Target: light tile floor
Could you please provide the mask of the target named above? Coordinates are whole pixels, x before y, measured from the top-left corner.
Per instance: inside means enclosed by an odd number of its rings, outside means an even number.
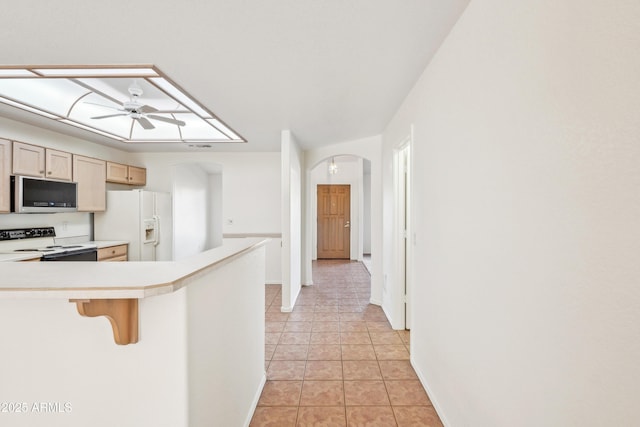
[[[314,285],[302,289],[292,313],[280,313],[281,287],[277,285],[266,285],[266,357],[267,381],[251,423],[252,427],[265,426],[283,427],[292,426],[368,426],[391,427],[417,426],[426,427],[442,425],[429,399],[409,362],[409,331],[393,331],[380,307],[368,303],[370,296],[370,275],[361,262],[321,260],[313,264]]]

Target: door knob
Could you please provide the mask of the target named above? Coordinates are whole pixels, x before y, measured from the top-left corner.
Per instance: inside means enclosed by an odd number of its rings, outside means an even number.
[[[348,228],[350,225],[350,221],[347,221],[344,226],[346,228]]]

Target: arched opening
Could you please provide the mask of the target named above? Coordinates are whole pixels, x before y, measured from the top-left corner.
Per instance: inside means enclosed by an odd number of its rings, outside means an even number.
[[[371,162],[367,159],[353,155],[336,155],[324,159],[315,165],[309,172],[309,187],[310,192],[308,196],[311,230],[311,259],[328,258],[350,259],[356,261],[363,261],[365,255],[371,256]],[[341,202],[345,197],[344,193],[332,196],[328,192],[326,198],[317,192],[319,188],[327,192],[335,189],[346,190],[349,204],[344,207]],[[348,242],[348,248],[343,248],[341,235],[344,231]],[[334,206],[329,206],[329,200],[333,200]],[[327,200],[326,204],[322,200]]]

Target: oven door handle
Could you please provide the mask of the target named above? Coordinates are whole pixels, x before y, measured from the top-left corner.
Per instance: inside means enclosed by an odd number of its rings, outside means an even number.
[[[97,248],[88,248],[86,249],[71,251],[67,251],[50,254],[44,254],[41,259],[43,261],[51,261],[62,260],[69,257],[73,258],[79,255],[95,254],[95,258],[91,260],[97,260]]]

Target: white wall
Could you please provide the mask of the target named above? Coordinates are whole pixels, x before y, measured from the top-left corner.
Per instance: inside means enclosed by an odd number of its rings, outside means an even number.
[[[302,227],[302,190],[303,186],[302,165],[302,153],[293,135],[287,130],[283,130],[281,145],[281,185],[282,235],[282,312],[288,312],[292,311],[301,288],[302,283],[301,272]]]
[[[265,352],[265,318],[264,314],[265,296],[262,285],[265,281],[265,247],[260,247],[221,267],[187,287],[187,323],[188,327],[187,340],[188,346],[187,351],[189,388],[189,423],[184,427],[235,426],[248,426],[256,406],[266,379],[264,364]]]
[[[512,426],[639,425],[640,419],[636,396],[640,379],[640,309],[640,220],[640,85],[638,81],[640,66],[640,3],[634,0],[606,1],[477,0],[469,6],[384,133],[384,180],[389,178],[392,146],[405,137],[414,123],[414,220],[416,261],[411,359],[446,425]],[[392,196],[385,187],[385,205],[391,204]]]
[[[114,344],[112,328],[106,318],[86,318],[79,315],[74,303],[58,299],[38,299],[30,300],[0,299],[0,330],[3,336],[0,346],[2,354],[0,396],[1,402],[26,402],[30,410],[25,413],[1,413],[0,425],[16,427],[85,426],[107,427],[117,425],[123,427],[149,425],[171,427],[188,425],[188,409],[186,333],[186,301],[184,289],[175,293],[144,299],[139,302],[139,318],[140,340],[137,344],[122,346]],[[33,412],[32,407],[40,402],[71,406],[68,412]]]
[[[173,197],[174,249],[174,259],[178,260],[201,252],[208,249],[207,245],[210,233],[209,227],[210,223],[210,179],[207,173],[200,167],[196,165],[176,165],[173,169],[173,187],[172,191]]]
[[[213,248],[222,245],[223,227],[223,200],[222,173],[211,173],[208,175],[209,181],[209,204],[208,208],[209,216],[209,222],[208,226],[210,231],[208,234],[207,248]]]

